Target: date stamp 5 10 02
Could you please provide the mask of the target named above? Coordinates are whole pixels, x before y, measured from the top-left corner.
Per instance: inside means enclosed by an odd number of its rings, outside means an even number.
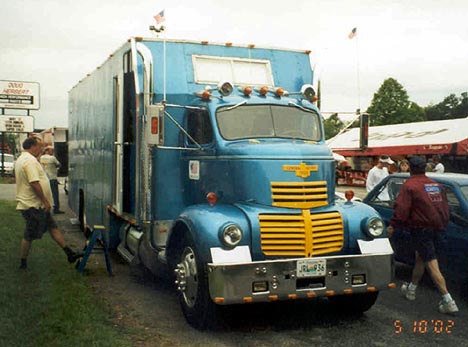
[[[393,321],[394,331],[395,334],[409,333],[418,334],[452,334],[453,330],[455,326],[455,321],[450,319],[446,320],[435,319],[427,320],[415,320],[411,322],[404,322],[398,319]]]

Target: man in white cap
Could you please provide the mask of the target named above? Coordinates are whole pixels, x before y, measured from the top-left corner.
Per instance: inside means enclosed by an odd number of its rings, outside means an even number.
[[[370,170],[369,170],[366,182],[366,187],[368,193],[379,183],[386,177],[389,175],[388,166],[394,164],[394,161],[388,156],[383,155],[379,159],[378,163]],[[388,195],[386,192],[382,192],[379,196],[380,200],[388,200]]]

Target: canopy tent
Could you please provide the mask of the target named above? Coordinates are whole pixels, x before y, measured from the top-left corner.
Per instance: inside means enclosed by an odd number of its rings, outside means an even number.
[[[423,154],[427,155],[436,154],[446,154],[453,155],[468,156],[468,117],[460,119],[409,123],[390,125],[369,127],[368,148],[364,150],[359,149],[360,132],[360,128],[353,128],[329,140],[328,143],[332,150],[344,156],[375,156],[384,154],[392,156],[406,156],[412,154]]]

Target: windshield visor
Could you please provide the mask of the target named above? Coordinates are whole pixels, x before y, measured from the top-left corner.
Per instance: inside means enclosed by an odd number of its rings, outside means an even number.
[[[290,106],[268,105],[248,105],[230,109],[227,107],[218,109],[216,116],[219,129],[221,136],[227,140],[234,140],[252,138],[287,138],[317,141],[321,140],[321,131],[318,113]]]

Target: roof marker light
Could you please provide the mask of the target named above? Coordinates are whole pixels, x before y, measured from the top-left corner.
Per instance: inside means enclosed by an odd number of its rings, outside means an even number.
[[[278,97],[282,97],[285,93],[284,89],[280,87],[275,90],[275,95]]]
[[[269,88],[266,86],[262,86],[259,90],[260,95],[265,96],[266,96],[267,92],[268,94]]]
[[[250,86],[242,86],[244,87],[239,87],[238,89],[240,92],[244,94],[244,96],[250,96],[250,95],[252,92],[252,87]]]
[[[209,89],[203,89],[205,90],[195,92],[195,95],[200,98],[204,101],[209,101],[211,97],[211,93]]]

